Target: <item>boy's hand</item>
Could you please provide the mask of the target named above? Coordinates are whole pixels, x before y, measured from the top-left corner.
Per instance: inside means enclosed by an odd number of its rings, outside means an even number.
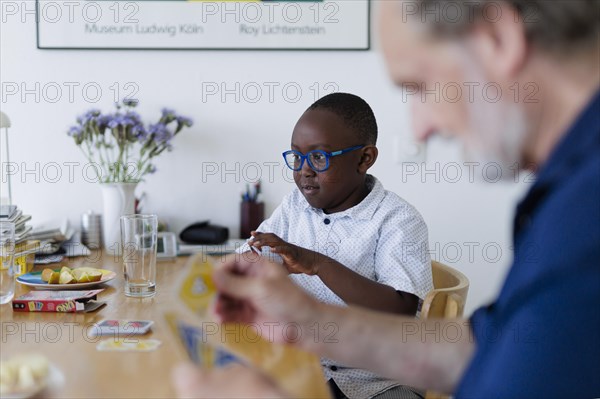
[[[259,248],[266,246],[271,248],[272,252],[280,255],[283,259],[285,265],[289,273],[294,274],[299,274],[303,273],[309,275],[314,275],[318,274],[319,268],[319,264],[321,260],[321,254],[286,242],[276,235],[272,233],[263,233],[254,231],[250,233],[254,239],[249,242],[249,245]]]

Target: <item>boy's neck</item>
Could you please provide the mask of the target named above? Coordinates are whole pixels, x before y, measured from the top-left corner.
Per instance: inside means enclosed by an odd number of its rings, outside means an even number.
[[[368,175],[365,175],[363,179],[362,178],[362,183],[357,186],[355,190],[351,192],[349,196],[337,207],[332,209],[322,209],[323,213],[327,214],[331,214],[345,211],[359,204],[368,196],[371,191],[371,187],[369,187],[368,180]]]

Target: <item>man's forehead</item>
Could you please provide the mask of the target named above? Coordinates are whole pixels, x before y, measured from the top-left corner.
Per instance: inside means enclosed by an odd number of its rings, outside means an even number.
[[[435,40],[426,34],[418,30],[419,22],[408,22],[400,24],[403,28],[397,27],[396,35],[385,38],[385,47],[384,51],[392,79],[396,84],[401,86],[410,83],[419,83],[433,76],[442,75],[447,76],[461,66],[460,60],[461,54],[458,50],[462,46],[457,42]]]

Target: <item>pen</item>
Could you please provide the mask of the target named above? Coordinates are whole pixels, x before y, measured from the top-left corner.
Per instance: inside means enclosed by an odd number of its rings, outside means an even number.
[[[261,250],[260,252],[258,248],[256,248],[250,244],[250,240],[251,241],[253,240],[253,236],[252,238],[248,240],[248,244],[250,248],[251,251],[260,256],[262,255]]]
[[[258,202],[258,197],[261,192],[261,184],[260,180],[255,183],[255,191],[253,199],[254,202]]]

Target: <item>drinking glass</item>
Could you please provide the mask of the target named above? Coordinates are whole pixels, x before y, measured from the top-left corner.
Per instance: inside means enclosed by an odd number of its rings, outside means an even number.
[[[120,218],[121,227],[122,251],[124,267],[125,289],[125,295],[132,297],[153,297],[156,293],[156,266],[157,244],[157,226],[158,224],[156,215],[127,215]]]
[[[15,270],[14,266],[15,244],[15,225],[11,222],[0,222],[0,305],[8,303],[11,301],[14,295],[15,287]]]

